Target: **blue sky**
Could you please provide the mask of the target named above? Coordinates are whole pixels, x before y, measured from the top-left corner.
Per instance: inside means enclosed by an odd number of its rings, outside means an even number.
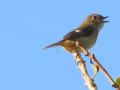
[[[84,87],[84,81],[81,76],[81,72],[76,69],[77,66],[72,55],[64,51],[61,47],[57,47],[45,50],[43,48],[48,45],[55,42],[61,40],[63,36],[72,30],[79,26],[83,19],[88,15],[92,13],[96,13],[101,14],[104,16],[111,16],[107,19],[111,22],[110,23],[106,23],[100,33],[96,45],[89,51],[95,54],[96,57],[112,77],[115,80],[116,77],[120,76],[120,69],[119,71],[120,59],[119,55],[120,47],[119,49],[120,43],[120,32],[119,28],[120,24],[120,15],[119,8],[120,10],[119,0],[60,0],[1,0],[0,3],[0,90],[89,90]],[[109,82],[106,78],[101,71],[97,75],[95,79],[95,83],[96,83],[99,90],[115,90],[111,86]],[[89,58],[83,57],[86,61],[86,64],[90,75],[93,76],[93,70],[89,63]]]

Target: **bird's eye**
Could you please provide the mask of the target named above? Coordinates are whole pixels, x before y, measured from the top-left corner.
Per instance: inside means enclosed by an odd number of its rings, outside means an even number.
[[[98,18],[96,17],[98,16],[93,16],[92,18],[93,20]]]

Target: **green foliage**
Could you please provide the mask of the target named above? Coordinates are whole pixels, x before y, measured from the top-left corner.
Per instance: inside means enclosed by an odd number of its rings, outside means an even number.
[[[90,61],[92,67],[94,71],[93,80],[97,74],[99,70],[98,66],[92,63],[94,62]]]
[[[116,83],[119,87],[120,89],[120,77],[117,77],[116,79]]]

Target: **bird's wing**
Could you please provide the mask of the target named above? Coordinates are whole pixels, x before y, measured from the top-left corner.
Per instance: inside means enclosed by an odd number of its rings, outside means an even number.
[[[90,27],[86,27],[86,28],[79,30],[76,29],[73,31],[64,36],[63,40],[75,40],[82,37],[87,37],[91,36],[94,32],[95,31],[94,28]]]

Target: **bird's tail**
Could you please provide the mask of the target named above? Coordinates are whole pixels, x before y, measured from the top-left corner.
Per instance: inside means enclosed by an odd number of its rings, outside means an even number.
[[[64,41],[59,41],[59,42],[52,44],[44,48],[45,49],[53,47],[60,46],[62,44],[60,43]]]

